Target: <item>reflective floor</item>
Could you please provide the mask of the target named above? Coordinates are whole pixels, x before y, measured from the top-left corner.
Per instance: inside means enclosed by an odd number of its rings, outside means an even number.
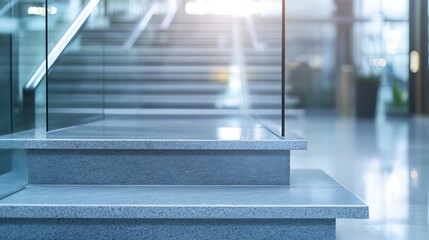
[[[295,132],[309,140],[309,149],[305,151],[292,151],[292,168],[321,168],[368,204],[370,211],[370,220],[337,220],[337,240],[364,239],[429,239],[428,206],[429,170],[429,118],[418,117],[414,118],[399,117],[374,121],[338,117],[334,114],[320,113],[309,113],[301,122],[289,124],[289,128],[294,128]]]

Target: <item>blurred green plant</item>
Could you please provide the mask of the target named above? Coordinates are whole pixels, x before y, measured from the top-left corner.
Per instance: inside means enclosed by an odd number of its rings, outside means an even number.
[[[355,82],[358,84],[370,84],[379,85],[381,80],[381,77],[378,75],[357,75],[355,78]]]
[[[378,97],[378,90],[380,85],[381,79],[380,75],[376,75],[355,75],[355,92],[356,116],[360,118],[375,118],[376,113],[376,109]]]
[[[395,107],[403,107],[408,105],[407,96],[406,90],[402,88],[398,80],[394,80],[392,85],[393,99],[392,105]]]

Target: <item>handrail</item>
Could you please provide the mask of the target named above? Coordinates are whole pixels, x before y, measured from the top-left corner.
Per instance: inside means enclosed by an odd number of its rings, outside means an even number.
[[[1,10],[0,8],[0,16],[4,14],[10,9],[17,3],[21,0],[13,0],[11,1],[5,5]]]
[[[150,21],[152,17],[156,12],[158,9],[159,3],[158,1],[154,1],[149,9],[145,15],[139,23],[135,29],[130,37],[124,45],[123,47],[126,49],[131,49],[134,45],[137,40],[141,34],[145,29]]]
[[[101,0],[90,0],[89,2],[82,11],[73,22],[54,47],[50,52],[48,56],[38,68],[24,87],[24,91],[34,91],[39,86],[42,81],[44,77],[52,66],[57,60],[64,50],[75,36],[80,29],[81,28],[100,1]],[[46,65],[46,60],[48,64]]]
[[[232,56],[230,70],[230,76],[228,80],[228,86],[225,90],[225,92],[221,99],[220,99],[214,104],[218,108],[238,108],[242,110],[247,113],[250,108],[250,105],[248,97],[249,93],[248,86],[248,80],[246,74],[246,67],[242,43],[243,42],[242,38],[241,29],[238,18],[234,17],[233,21],[232,30]]]
[[[254,25],[253,18],[249,15],[250,16],[245,16],[245,22],[249,33],[253,48],[256,50],[264,50],[264,44],[260,42],[256,33],[255,27]]]
[[[178,0],[169,0],[168,9],[168,11],[164,19],[161,24],[161,29],[165,30],[168,29],[178,10]]]

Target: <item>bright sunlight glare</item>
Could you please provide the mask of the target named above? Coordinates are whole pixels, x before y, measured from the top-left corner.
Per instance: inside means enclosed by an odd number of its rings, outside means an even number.
[[[186,13],[190,15],[225,15],[244,16],[259,13],[259,2],[252,0],[206,0],[204,1],[200,1],[188,2],[185,7]]]

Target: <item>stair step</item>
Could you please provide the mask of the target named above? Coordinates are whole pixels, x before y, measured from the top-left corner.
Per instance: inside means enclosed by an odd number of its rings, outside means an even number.
[[[283,140],[264,128],[226,127],[221,127],[209,130],[203,127],[189,127],[194,123],[190,122],[187,127],[175,128],[156,127],[150,126],[138,129],[134,128],[128,129],[124,127],[111,127],[105,126],[95,127],[88,125],[77,126],[47,133],[45,136],[39,134],[32,131],[23,132],[9,135],[4,135],[0,137],[0,149],[123,149],[146,150],[187,150],[191,149],[196,150],[306,150],[307,144],[305,140],[290,132],[287,133]],[[140,122],[144,127],[144,121]],[[186,136],[186,141],[182,138]]]
[[[135,119],[143,117],[148,118],[164,116],[172,117],[185,116],[197,116],[200,114],[213,117],[222,116],[233,116],[237,113],[237,109],[194,109],[187,108],[175,109],[170,108],[160,109],[152,109],[130,108],[105,108],[104,113],[107,117],[112,116],[125,116],[128,118],[135,118]],[[78,108],[74,109],[68,108],[51,108],[49,114],[59,114],[60,116],[63,114],[100,114],[100,110],[97,106],[96,108]],[[266,117],[271,117],[278,120],[279,116],[279,109],[255,109],[253,110],[249,110],[249,114],[259,115],[261,118]],[[302,109],[287,108],[285,113],[286,117],[291,116],[303,116],[305,111]]]
[[[34,238],[53,239],[87,239],[92,236],[120,239],[265,239],[327,239],[335,239],[335,218],[354,218],[363,219],[368,217],[368,207],[360,200],[320,170],[291,170],[291,186],[78,186],[56,185],[30,185],[21,191],[0,201],[0,238],[5,239],[26,239],[30,236]]]
[[[30,184],[55,184],[130,185],[237,185],[249,184],[260,185],[289,185],[290,150],[306,149],[306,141],[290,132],[285,138],[280,138],[253,120],[242,117],[238,118],[227,118],[223,120],[209,120],[202,124],[200,119],[188,117],[175,121],[145,120],[127,120],[122,119],[104,120],[58,130],[47,133],[45,138],[35,137],[35,133],[31,131],[0,137],[0,148],[9,149],[27,149],[28,169],[28,180]]]
[[[152,219],[159,218],[179,219],[184,218],[216,218],[229,219],[252,218],[270,219],[297,218],[311,219],[318,218],[365,218],[368,214],[367,207],[356,197],[321,170],[291,170],[291,186],[140,186],[82,186],[60,185],[29,185],[23,190],[4,199],[0,200],[0,217],[11,218],[144,218]],[[26,211],[18,211],[18,207]]]
[[[143,106],[146,104],[152,104],[156,105],[171,104],[171,106],[178,105],[194,104],[197,105],[211,105],[215,108],[215,103],[223,98],[222,94],[199,95],[202,93],[199,93],[177,94],[153,92],[150,94],[145,94],[145,95],[133,93],[126,93],[129,95],[121,95],[113,94],[109,95],[103,102],[109,105],[114,106],[134,107]],[[86,91],[82,91],[78,94],[72,94],[68,93],[64,94],[49,94],[53,101],[49,106],[63,106],[72,105],[83,106],[83,104],[94,102],[99,104],[101,99],[102,92],[95,94],[90,94]],[[276,106],[280,104],[278,96],[274,95],[275,96],[261,96],[258,100],[258,104],[267,105],[272,105]],[[298,103],[298,99],[293,97],[287,97],[287,103],[293,105]],[[69,96],[73,96],[72,100]]]
[[[84,150],[80,149],[62,150],[43,149],[35,150],[30,149],[28,153],[28,184],[73,184],[96,185],[285,185],[289,184],[290,151],[260,150],[128,150]]]
[[[197,66],[183,65],[155,66],[140,66],[128,65],[124,66],[110,65],[104,65],[104,71],[106,74],[115,73],[122,73],[126,74],[131,73],[137,73],[141,74],[150,73],[175,73],[179,74],[208,73],[215,73],[220,72],[229,71],[229,65],[201,65]],[[75,73],[83,71],[86,72],[100,72],[100,67],[95,64],[94,65],[76,66],[64,66],[60,65],[56,67],[56,71],[63,73]],[[248,74],[279,73],[280,75],[282,69],[277,66],[250,66],[245,69]]]
[[[102,63],[108,64],[123,65],[128,64],[132,65],[153,64],[169,64],[174,65],[183,64],[200,65],[204,64],[217,65],[229,65],[231,62],[231,55],[217,56],[148,56],[120,56],[103,56],[101,52],[99,55],[87,56],[80,56],[76,54],[70,54],[61,59],[61,64],[76,65],[80,65],[87,64],[94,65],[98,62],[104,61]],[[251,56],[246,59],[246,65],[255,64],[259,65],[260,61],[265,65],[274,64],[278,64],[280,56],[279,57],[265,56]],[[26,61],[30,62],[29,60]]]
[[[212,73],[201,73],[183,74],[163,72],[159,73],[143,73],[145,74],[137,73],[111,73],[102,77],[101,71],[97,72],[91,71],[93,72],[69,72],[66,74],[58,73],[54,73],[54,76],[60,75],[61,77],[56,81],[69,81],[74,82],[78,81],[87,82],[87,81],[98,82],[99,86],[101,84],[98,79],[102,79],[107,81],[114,82],[123,81],[124,84],[126,84],[130,81],[142,81],[146,82],[159,83],[159,81],[180,83],[185,82],[194,82],[198,81],[202,82],[220,80],[225,82],[228,78],[228,75],[221,73],[219,75]],[[264,76],[265,83],[274,83],[277,88],[280,82],[279,74],[266,72],[268,73],[261,73],[257,76],[253,75],[248,76],[249,81],[257,81],[259,76]],[[126,78],[124,78],[124,74],[126,74]]]

